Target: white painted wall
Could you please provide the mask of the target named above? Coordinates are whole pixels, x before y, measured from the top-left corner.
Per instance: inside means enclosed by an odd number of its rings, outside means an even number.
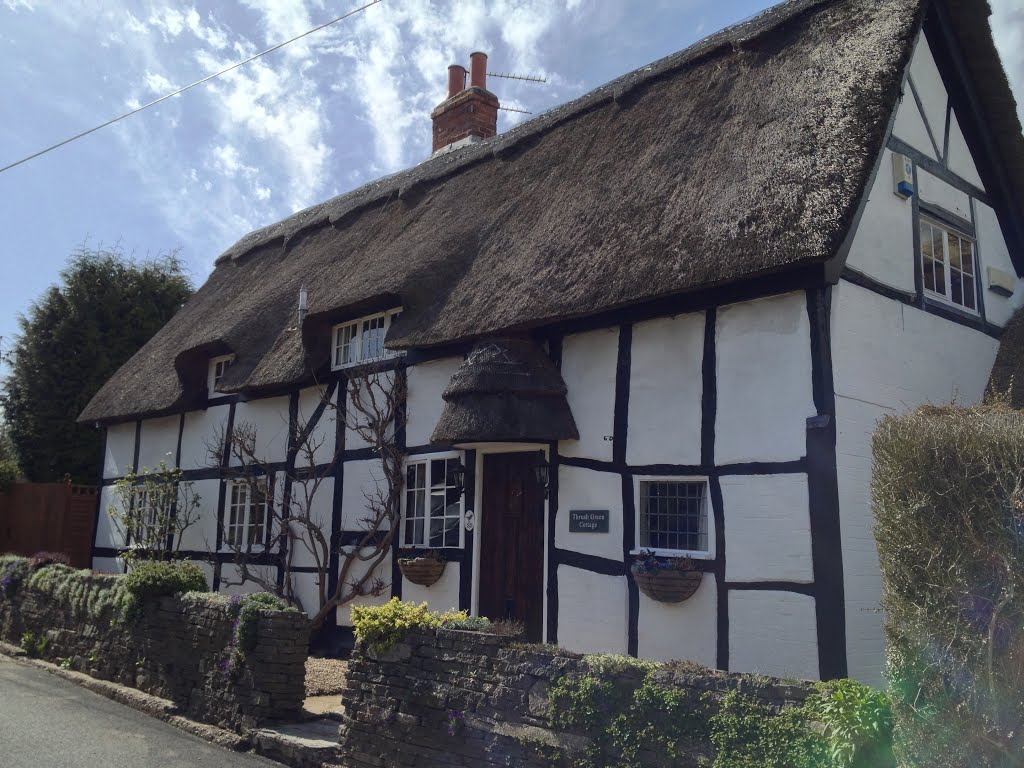
[[[559,465],[558,507],[555,536],[556,547],[621,561],[623,557],[622,545],[623,537],[622,483],[620,475],[581,468]],[[569,533],[569,514],[570,510],[609,510],[609,533]]]
[[[332,522],[334,486],[334,478],[325,477],[317,484],[312,480],[305,482],[305,491],[302,483],[296,482],[292,484],[292,508],[296,512],[305,511],[307,494],[309,496],[308,509],[310,516],[329,540]],[[313,567],[316,563],[313,553],[300,540],[294,540],[292,545],[292,566]],[[292,528],[295,536],[308,540],[307,526],[292,523]],[[317,546],[317,556],[323,557]],[[280,489],[276,494],[279,500],[281,496]]]
[[[239,430],[248,428],[255,429],[255,456],[259,462],[284,462],[287,456],[289,425],[289,397],[277,397],[238,403],[235,410],[234,429]],[[233,455],[230,463],[238,466],[241,462]]]
[[[123,532],[116,527],[108,511],[110,506],[118,506],[120,502],[120,494],[114,486],[104,486],[100,492],[100,501],[101,507],[97,522],[97,526],[95,538],[95,546],[101,548],[119,548],[125,546],[125,538]]]
[[[705,574],[698,590],[692,597],[682,603],[668,604],[653,600],[639,592],[639,614],[638,653],[640,657],[661,661],[678,660],[690,660],[714,669],[717,662],[717,586],[714,574]]]
[[[246,581],[240,584],[236,583],[241,579],[241,570],[235,565],[225,562],[221,567],[221,583],[219,592],[223,594],[236,594],[240,595],[263,591],[262,587],[254,581]],[[272,582],[276,579],[277,569],[271,566],[249,566],[248,570],[253,574],[264,580],[268,580]],[[230,580],[232,584],[225,584]]]
[[[881,581],[872,529],[873,519],[870,502],[871,459],[869,439],[881,415],[905,411],[926,402],[945,403],[954,398],[963,405],[981,400],[999,343],[981,333],[886,298],[843,281],[833,290],[833,361],[837,403],[837,454],[846,608],[849,668],[851,676],[870,684],[881,685],[884,655],[880,608]]]
[[[856,231],[847,262],[847,266],[882,283],[910,293],[915,292],[914,271],[914,252],[912,204],[910,199],[904,199],[894,193],[894,184],[892,172],[893,152],[885,149],[880,168],[869,194],[861,224]]]
[[[948,100],[947,93],[927,39],[923,33],[919,33],[918,39],[910,66],[910,75],[921,101],[922,113],[941,152],[944,147],[945,122]]]
[[[559,565],[557,570],[559,599],[558,624],[558,644],[571,650],[584,653],[604,653],[625,654],[627,649],[627,589],[625,576],[610,576],[595,574],[565,565]]]
[[[92,569],[98,571],[108,573],[124,573],[124,565],[123,561],[117,558],[102,558],[98,557],[92,559]]]
[[[107,427],[103,478],[114,478],[123,476],[133,464],[134,458],[135,434],[136,422],[125,422],[111,425]]]
[[[563,455],[610,461],[613,457],[613,435],[616,373],[618,350],[618,328],[611,328],[566,336],[563,341],[561,374],[568,388],[568,401],[580,434],[579,440],[559,442],[559,453]]]
[[[908,85],[898,106],[896,117],[892,130],[892,134],[932,159],[939,160],[928,134],[925,122]]]
[[[428,588],[411,582],[403,577],[402,592],[402,600],[411,601],[418,604],[426,602],[432,611],[440,611],[457,610],[459,603],[459,592],[461,564],[456,562],[448,562],[440,579]]]
[[[949,136],[949,153],[947,158],[948,166],[953,172],[980,189],[985,190],[983,183],[962,131],[955,109],[951,115],[951,122]]]
[[[921,201],[935,205],[960,217],[969,221],[971,221],[970,196],[936,177],[922,168],[918,168],[918,194]]]
[[[716,374],[718,387],[715,459],[717,464],[790,461],[803,457],[806,449],[806,418],[817,413],[813,401],[809,323],[804,293],[789,294],[731,305],[719,310],[716,329],[717,359]]]
[[[198,521],[184,532],[182,539],[182,549],[196,551],[214,551],[216,546],[218,497],[219,495],[220,481],[213,479],[195,481],[193,487],[194,492],[199,495]]]
[[[1018,308],[1024,303],[1024,281],[1017,280],[1014,296],[1006,297],[990,290],[988,267],[997,269],[1010,275],[1017,275],[1010,257],[1008,247],[1002,233],[995,211],[983,203],[975,201],[975,220],[978,249],[984,290],[984,302],[987,321],[1000,326],[1005,326]]]
[[[437,423],[444,405],[441,394],[450,382],[452,376],[464,360],[460,357],[450,357],[414,366],[408,369],[408,400],[406,430],[406,444],[411,447],[431,444],[431,435]]]
[[[701,460],[702,376],[705,312],[638,323],[633,327],[628,421],[627,462],[634,465],[662,463],[697,465]]]
[[[313,449],[313,460],[315,464],[324,464],[330,462],[334,456],[337,414],[337,393],[335,392],[325,406],[306,442],[306,448],[300,448],[296,458],[297,467],[309,466],[308,451]],[[316,411],[327,394],[325,387],[310,387],[300,391],[298,405],[298,420],[297,429],[304,429],[316,415]]]
[[[365,527],[360,521],[367,516],[367,503],[364,492],[371,493],[378,482],[384,487],[385,480],[382,465],[379,459],[345,462],[343,472],[344,482],[342,492],[342,530],[361,530]]]
[[[143,420],[141,425],[140,438],[139,468],[157,469],[162,459],[168,467],[175,467],[180,416],[175,415],[156,419]]]
[[[813,569],[807,476],[803,474],[756,476],[729,476],[721,478],[726,541],[727,545],[726,578],[733,582],[786,581],[809,583],[813,581]]]
[[[781,677],[814,680],[819,678],[817,636],[814,598],[789,592],[773,591],[729,591],[729,670],[751,672]]]
[[[213,443],[221,436],[226,425],[229,413],[229,405],[222,405],[203,410],[187,412],[182,437],[181,460],[181,468],[187,470],[213,466],[219,464],[208,455],[208,444]]]

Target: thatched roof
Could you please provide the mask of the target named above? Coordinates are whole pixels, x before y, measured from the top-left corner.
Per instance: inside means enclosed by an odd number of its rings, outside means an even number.
[[[188,403],[201,350],[222,345],[238,356],[221,386],[228,391],[259,391],[306,381],[326,362],[327,351],[307,341],[322,338],[325,324],[364,309],[382,309],[396,297],[405,309],[386,342],[393,348],[429,347],[529,331],[563,318],[583,316],[833,258],[848,231],[882,143],[926,3],[922,0],[792,0],[486,141],[430,160],[304,211],[243,238],[219,258],[212,275],[181,312],[112,378],[83,411],[82,420],[110,420],[169,411]],[[1003,77],[990,77],[982,91],[989,120],[998,121],[1001,145],[1019,190],[1024,188],[1024,150],[1010,92]],[[949,0],[979,76],[1001,68],[989,33],[985,0]],[[309,287],[310,314],[301,330],[296,328],[296,295],[302,283]]]
[[[446,405],[431,438],[435,443],[464,443],[506,441],[544,442],[579,438],[579,434],[566,398],[567,388],[560,374],[544,351],[528,338],[486,339],[476,343],[442,395]]]

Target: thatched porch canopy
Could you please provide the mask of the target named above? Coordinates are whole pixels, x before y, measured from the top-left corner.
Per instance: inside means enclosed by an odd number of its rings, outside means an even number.
[[[560,374],[543,350],[527,338],[486,339],[476,344],[443,393],[445,407],[431,439],[439,443],[522,442],[545,442],[579,438],[578,431],[566,398],[567,388]]]

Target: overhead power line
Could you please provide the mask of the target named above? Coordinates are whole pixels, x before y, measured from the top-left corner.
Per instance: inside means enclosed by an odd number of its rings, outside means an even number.
[[[0,173],[4,172],[113,124],[216,78],[305,37],[324,29],[382,2],[382,0],[372,0],[363,5],[294,37],[264,50],[244,60],[231,65],[224,69],[203,78],[141,106],[55,144],[34,153],[17,161],[0,168]]]

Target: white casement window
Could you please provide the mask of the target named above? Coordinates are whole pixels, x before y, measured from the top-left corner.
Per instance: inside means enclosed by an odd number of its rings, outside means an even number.
[[[954,229],[922,216],[920,222],[921,258],[925,294],[974,313],[978,313],[975,248],[972,239]]]
[[[391,324],[400,314],[402,310],[393,310],[388,312],[380,313],[334,326],[332,336],[333,340],[332,369],[336,370],[341,368],[388,358],[398,354],[385,349],[384,341]]]
[[[234,549],[259,550],[264,547],[267,527],[267,502],[268,484],[264,479],[254,483],[247,481],[231,481],[228,486],[229,495],[224,524],[224,539],[225,547]]]
[[[413,547],[445,548],[462,546],[463,490],[457,485],[456,472],[461,463],[458,455],[446,455],[410,459],[406,465],[406,485],[403,503],[404,522],[402,546]]]
[[[707,478],[675,477],[638,477],[637,482],[637,551],[650,550],[660,555],[673,556],[686,556],[702,559],[714,558],[714,525],[709,516],[709,494]]]
[[[227,369],[235,359],[235,355],[226,355],[215,357],[210,359],[209,363],[207,389],[209,396],[213,396],[219,392],[219,386],[222,378]]]

